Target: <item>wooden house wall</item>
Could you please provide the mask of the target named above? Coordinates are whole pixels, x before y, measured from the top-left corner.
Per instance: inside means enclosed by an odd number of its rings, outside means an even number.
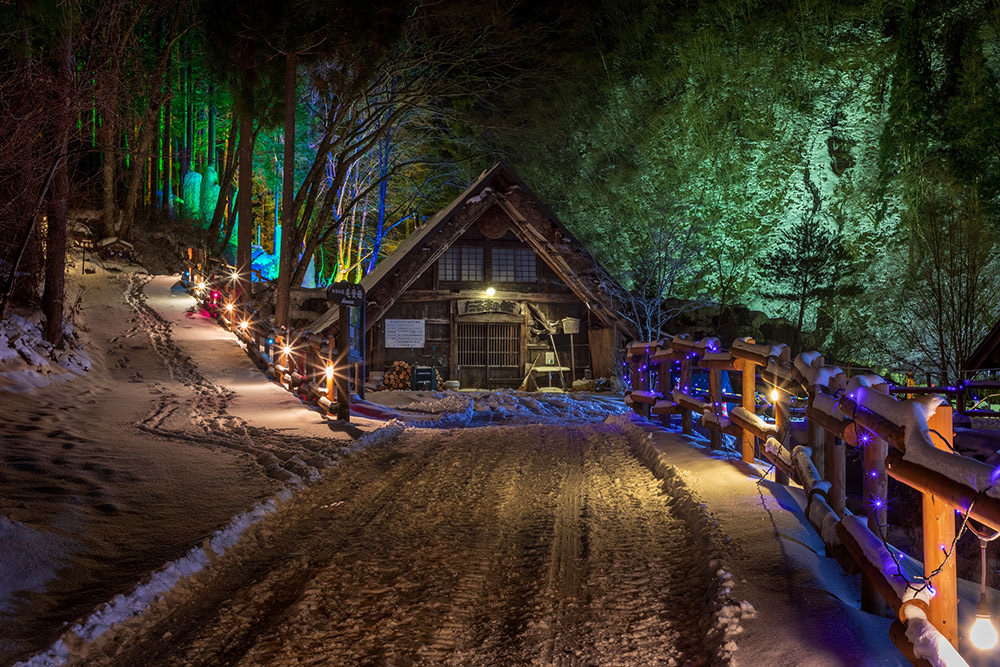
[[[445,380],[458,379],[464,387],[518,387],[535,359],[539,365],[546,365],[546,353],[557,352],[560,366],[569,367],[573,359],[575,368],[564,375],[567,387],[572,377],[582,378],[593,366],[590,344],[590,330],[601,325],[589,316],[587,305],[579,300],[542,258],[536,256],[536,282],[496,283],[490,280],[490,249],[500,247],[529,248],[509,231],[498,239],[488,239],[474,224],[452,247],[474,247],[484,249],[484,278],[480,281],[452,282],[440,281],[437,264],[433,265],[406,290],[369,331],[370,370],[384,370],[397,360],[418,365],[436,367]],[[459,362],[459,333],[463,324],[476,325],[507,325],[519,332],[516,367],[462,366]],[[425,345],[420,349],[385,348],[385,319],[425,319]],[[460,315],[457,307],[461,301],[485,299],[485,289],[490,286],[498,290],[495,298],[520,303],[520,313]],[[580,319],[579,333],[572,336],[564,333],[533,335],[531,331],[533,319],[527,303],[532,303],[548,322],[559,322],[566,318]],[[486,329],[471,326],[464,329],[465,333]]]

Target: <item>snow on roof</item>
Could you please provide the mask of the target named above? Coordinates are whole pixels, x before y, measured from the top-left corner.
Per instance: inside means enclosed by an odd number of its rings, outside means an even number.
[[[118,237],[106,237],[97,242],[97,247],[103,247],[114,244],[119,244],[131,249],[131,248],[135,247],[132,244]]]

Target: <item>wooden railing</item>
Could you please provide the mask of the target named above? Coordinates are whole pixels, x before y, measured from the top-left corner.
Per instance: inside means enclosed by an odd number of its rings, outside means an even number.
[[[815,352],[802,353],[792,361],[787,345],[758,345],[751,339],[738,339],[725,351],[714,337],[695,341],[684,335],[653,341],[630,343],[626,349],[626,401],[637,414],[667,422],[678,414],[683,433],[693,432],[696,416],[700,427],[707,430],[712,448],[720,448],[724,433],[736,438],[743,461],[765,460],[774,466],[776,482],[793,480],[807,492],[806,517],[825,541],[828,551],[850,570],[852,562],[862,573],[862,609],[883,614],[887,604],[898,618],[890,630],[892,640],[913,664],[967,664],[957,652],[956,514],[1000,531],[1000,470],[953,452],[952,408],[939,394],[957,396],[970,388],[966,386],[946,388],[942,391],[910,387],[890,387],[884,379],[873,375],[850,377]],[[923,574],[911,574],[904,565],[905,555],[887,542],[888,477],[920,491],[923,498]],[[846,505],[846,447],[862,448],[862,515],[853,515]],[[741,393],[723,394],[722,373],[739,373]],[[792,443],[792,416],[807,434],[806,443]],[[918,398],[895,399],[900,393]]]
[[[276,329],[270,321],[264,318],[245,301],[238,301],[232,276],[235,268],[221,259],[211,258],[196,249],[188,249],[185,285],[203,308],[245,344],[248,355],[287,389],[306,400],[314,402],[329,413],[345,418],[345,411],[340,409],[341,397],[333,374],[328,371],[339,359],[334,338],[326,338],[309,331],[284,328]],[[364,398],[363,364],[352,360],[344,369],[336,368],[336,374],[348,376],[347,391],[354,389]]]

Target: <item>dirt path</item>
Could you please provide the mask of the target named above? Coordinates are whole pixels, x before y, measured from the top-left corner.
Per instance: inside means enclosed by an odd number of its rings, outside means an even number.
[[[705,574],[706,554],[698,553],[690,527],[670,513],[673,500],[664,484],[636,459],[621,432],[611,425],[570,427],[513,426],[443,431],[408,429],[398,439],[350,457],[254,527],[239,545],[144,615],[103,638],[86,657],[86,664],[236,665],[367,664],[540,665],[698,665],[710,662],[701,626],[717,583]]]

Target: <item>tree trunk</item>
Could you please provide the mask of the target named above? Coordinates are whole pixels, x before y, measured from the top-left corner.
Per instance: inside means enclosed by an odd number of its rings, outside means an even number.
[[[290,291],[295,264],[293,256],[295,252],[294,240],[295,236],[293,232],[297,218],[294,207],[294,187],[295,121],[297,66],[297,59],[294,50],[290,49],[286,55],[284,115],[284,146],[281,223],[282,227],[278,283],[276,293],[275,312],[276,322],[279,327],[288,324]]]
[[[219,244],[219,248],[223,248],[231,233],[232,223],[227,225],[224,236],[222,234],[224,217],[232,195],[232,183],[235,173],[237,164],[232,155],[238,131],[239,115],[234,112],[224,163],[219,178],[220,189],[209,230],[209,239],[217,239],[221,236],[225,239]]]
[[[163,161],[163,185],[162,189],[163,209],[169,217],[173,218],[172,175],[172,135],[171,131],[172,99],[172,80],[170,68],[170,60],[168,56],[165,72],[167,95],[164,108],[163,129],[163,151],[162,155]]]
[[[214,85],[210,85],[208,95],[208,100],[207,115],[208,119],[207,138],[208,149],[207,166],[216,166],[216,130],[215,126],[216,118],[216,108],[214,101],[215,90]]]
[[[237,240],[236,265],[239,276],[237,283],[237,299],[243,299],[249,295],[249,285],[253,220],[252,215],[252,163],[254,139],[253,126],[253,114],[249,108],[245,108],[240,112],[239,149],[239,179],[237,195]]]
[[[43,308],[45,316],[45,340],[58,347],[63,339],[63,319],[65,284],[65,267],[69,186],[68,159],[70,129],[72,125],[72,115],[70,93],[72,87],[73,67],[72,34],[70,26],[68,22],[63,28],[64,32],[60,46],[60,87],[63,97],[61,107],[58,112],[57,126],[55,135],[60,143],[55,172],[53,178],[52,196],[48,219],[45,282],[43,297]]]
[[[114,126],[113,108],[114,102],[108,73],[104,75],[98,74],[103,81],[98,88],[98,102],[100,109],[100,125],[98,129],[98,141],[102,156],[102,237],[115,236],[117,223],[116,187],[116,134]]]
[[[119,234],[122,238],[130,238],[134,223],[140,185],[143,177],[143,164],[137,160],[133,160],[131,168],[129,172],[124,204],[121,227]],[[140,128],[135,152],[139,155],[145,155],[149,154],[155,131],[155,125],[159,109],[155,107],[149,111]]]

